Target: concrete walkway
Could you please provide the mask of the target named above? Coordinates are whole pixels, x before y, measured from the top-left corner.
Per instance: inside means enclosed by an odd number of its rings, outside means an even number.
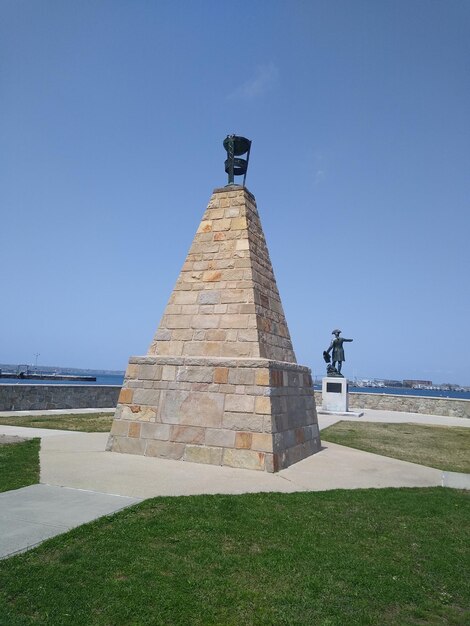
[[[223,493],[319,491],[342,488],[424,487],[445,485],[470,488],[470,475],[450,473],[326,442],[320,452],[276,474],[108,452],[104,450],[108,436],[106,433],[87,433],[8,426],[0,426],[0,434],[26,437],[41,437],[41,484],[0,495],[1,514],[0,519],[0,556],[6,556],[31,547],[45,539],[103,515],[111,513],[149,497]],[[470,427],[469,419],[366,410],[364,416],[350,421],[398,422]],[[330,416],[319,416],[320,427],[324,428],[341,419]]]
[[[140,501],[138,499],[53,486],[38,484],[16,490],[0,493],[0,559],[30,549],[47,539],[107,514],[111,514]]]
[[[238,494],[250,492],[269,491],[287,492],[308,490],[315,491],[342,488],[348,489],[378,487],[425,486],[441,485],[442,471],[325,442],[321,452],[275,474],[225,467],[183,462],[143,456],[104,452],[108,434],[97,433],[93,434],[80,433],[73,438],[59,436],[43,440],[41,454],[41,482],[53,485],[64,486],[141,498],[146,498],[163,495],[193,495],[207,493],[219,493]]]
[[[361,417],[346,417],[323,415],[318,416],[320,430],[329,426],[339,421],[366,422],[397,423],[411,423],[427,425],[470,427],[470,419],[464,418],[432,415],[391,411],[364,409],[364,415]]]

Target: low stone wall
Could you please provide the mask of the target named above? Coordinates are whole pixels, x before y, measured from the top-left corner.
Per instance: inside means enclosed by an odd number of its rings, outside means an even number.
[[[349,406],[351,410],[358,409],[372,409],[405,412],[454,417],[470,418],[470,400],[449,398],[421,396],[397,395],[374,393],[351,392],[349,395]],[[322,395],[321,391],[315,391],[315,398],[317,407],[321,407],[322,403]]]
[[[44,410],[55,409],[96,408],[112,408],[116,406],[121,386],[75,385],[68,385],[56,384],[52,385],[2,384],[0,388],[0,411]]]
[[[87,408],[112,408],[116,406],[121,386],[75,385],[45,385],[1,384],[0,389],[0,411]],[[350,409],[374,409],[456,417],[470,418],[470,400],[449,398],[412,396],[371,393],[351,392],[349,400]],[[315,391],[315,397],[317,408],[322,406],[322,396],[321,391]]]

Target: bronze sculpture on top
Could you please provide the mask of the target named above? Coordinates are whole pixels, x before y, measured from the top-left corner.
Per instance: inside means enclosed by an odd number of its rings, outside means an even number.
[[[245,186],[246,175],[247,171],[251,147],[251,141],[246,138],[232,134],[227,136],[223,142],[223,145],[227,153],[227,158],[225,161],[225,171],[228,176],[228,185],[236,184],[234,181],[234,176],[239,176],[243,175],[243,186]],[[239,158],[246,153],[246,159]]]
[[[351,342],[354,340],[341,337],[340,338],[341,330],[336,329],[331,332],[335,336],[327,350],[323,352],[323,357],[327,365],[327,375],[330,377],[344,377],[341,373],[342,364],[345,360],[343,345],[344,342]],[[330,352],[332,352],[332,358],[330,358]]]

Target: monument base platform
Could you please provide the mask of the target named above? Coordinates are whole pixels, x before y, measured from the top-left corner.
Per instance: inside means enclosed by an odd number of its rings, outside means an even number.
[[[322,379],[322,410],[331,411],[335,413],[340,412],[348,412],[348,380],[341,376],[327,376]]]
[[[326,415],[342,416],[347,417],[360,417],[364,415],[364,411],[351,411],[341,412],[325,410],[321,408],[317,410],[317,414]]]
[[[119,399],[107,447],[111,451],[274,472],[287,467],[319,451],[321,446],[311,375],[308,368],[293,363],[257,358],[189,357],[148,356],[144,357],[131,357]]]
[[[348,380],[341,376],[331,376],[322,378],[322,408],[318,409],[318,413],[324,415],[333,415],[357,417],[361,417],[364,413],[355,411],[350,411],[348,404]]]

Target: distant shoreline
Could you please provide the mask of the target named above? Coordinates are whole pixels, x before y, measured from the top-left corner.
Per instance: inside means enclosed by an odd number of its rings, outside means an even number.
[[[357,387],[353,385],[349,385],[349,391],[355,393],[396,395],[426,397],[463,399],[470,399],[470,391],[439,390],[417,389],[401,387]],[[59,384],[78,385],[117,386],[122,386],[124,379],[124,373],[120,374],[102,374],[96,373],[96,381],[90,382],[63,380],[46,380],[48,381],[15,378],[17,379],[0,379],[0,384],[17,385],[61,385]],[[314,391],[321,391],[321,384],[313,384]]]
[[[356,386],[349,384],[349,391],[354,393],[395,395],[410,396],[443,398],[464,399],[470,399],[470,391],[423,389],[419,389],[403,387],[374,387]],[[321,384],[315,384],[314,387],[315,391],[321,391]]]
[[[76,380],[68,378],[50,378],[45,380],[32,378],[0,378],[0,384],[9,385],[83,385],[106,386],[122,386],[124,378],[124,374],[103,374],[95,373],[96,380],[92,381],[84,381],[83,378]]]

